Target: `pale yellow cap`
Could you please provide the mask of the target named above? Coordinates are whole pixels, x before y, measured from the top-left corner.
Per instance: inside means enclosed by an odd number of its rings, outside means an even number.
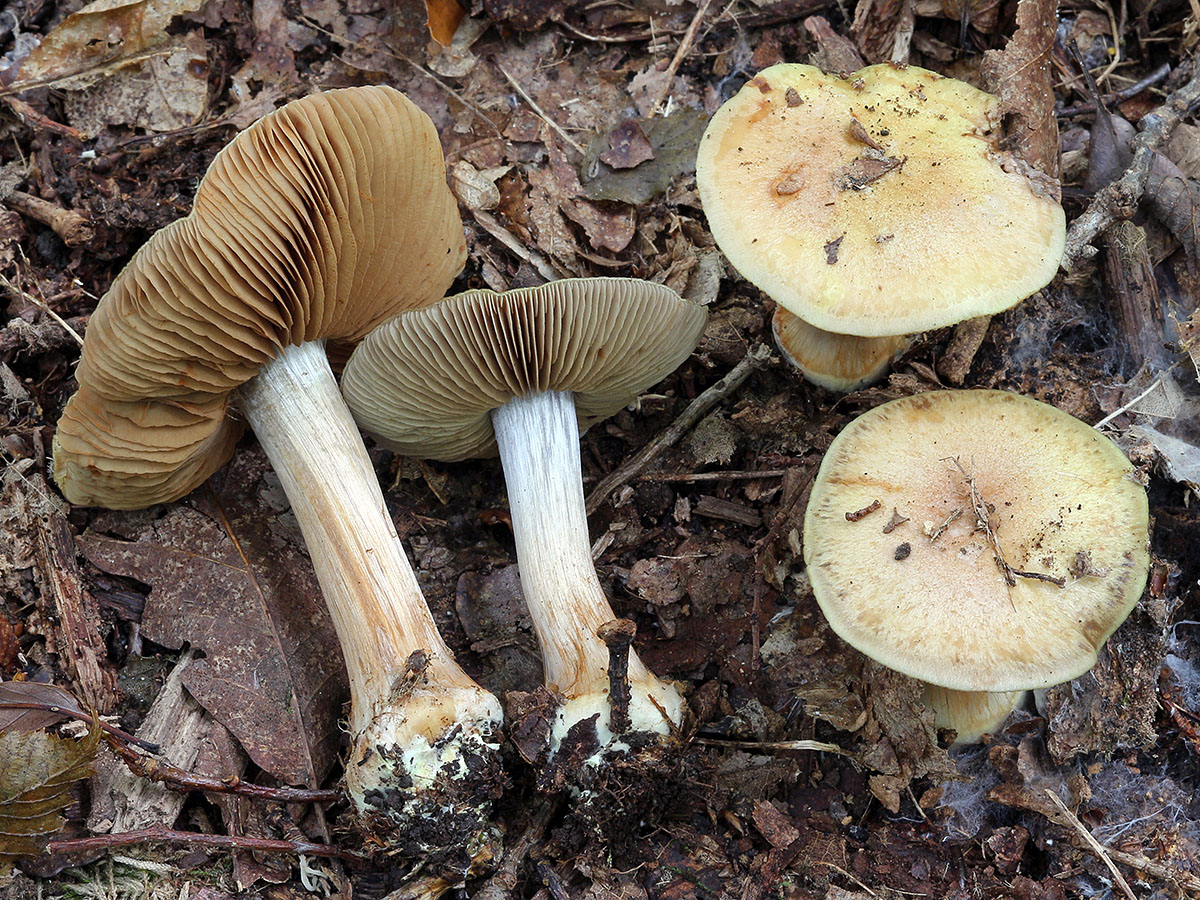
[[[871,336],[911,333],[1005,310],[1049,283],[1058,268],[1065,242],[1065,215],[1054,195],[1056,184],[999,147],[998,100],[970,85],[917,67],[871,66],[843,78],[806,65],[782,64],[763,70],[715,113],[701,141],[697,161],[697,186],[713,236],[735,269],[791,312],[826,332]]]
[[[832,442],[815,479],[804,523],[804,555],[815,596],[835,632],[853,646],[887,666],[924,681],[962,691],[1012,691],[1058,684],[1086,672],[1094,663],[1099,649],[1141,597],[1149,569],[1147,496],[1126,457],[1107,437],[1061,410],[1028,398],[998,390],[928,392],[886,403],[853,420]],[[976,510],[985,508],[994,546]],[[997,559],[996,546],[1012,572],[1007,579]]]

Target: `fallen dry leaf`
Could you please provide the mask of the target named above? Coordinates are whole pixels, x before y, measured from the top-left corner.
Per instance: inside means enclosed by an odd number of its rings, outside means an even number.
[[[163,52],[136,66],[125,67],[86,89],[66,91],[65,108],[69,122],[89,137],[99,136],[109,124],[143,128],[152,132],[165,132],[181,129],[199,121],[206,109],[208,90],[207,46],[202,33],[196,31],[176,38],[163,47]]]
[[[108,71],[141,59],[143,54],[170,39],[166,28],[174,17],[199,10],[204,0],[96,0],[63,20],[24,61],[12,89],[18,91],[31,84],[55,81],[61,86],[83,88],[103,77]],[[65,85],[62,79],[72,79]]]
[[[666,192],[674,180],[681,175],[694,171],[696,150],[708,120],[703,111],[682,107],[669,116],[643,120],[637,123],[649,144],[653,156],[631,168],[617,169],[606,164],[602,156],[610,149],[608,135],[595,139],[588,148],[582,168],[584,179],[583,192],[588,199],[621,201],[637,206],[647,203]]]
[[[43,732],[0,731],[0,884],[5,882],[16,859],[40,854],[48,842],[63,826],[62,811],[73,801],[71,791],[75,783],[90,776],[101,730],[95,727],[82,739],[63,738]]]
[[[445,47],[450,45],[459,24],[466,12],[465,8],[456,0],[425,0],[427,15],[427,24],[431,37],[439,44]]]
[[[105,572],[131,577],[152,586],[141,624],[144,637],[176,650],[186,642],[207,654],[183,674],[188,691],[236,736],[256,764],[287,784],[317,785],[334,762],[339,740],[335,722],[345,695],[345,676],[339,646],[308,559],[297,546],[298,535],[284,528],[262,498],[266,460],[257,452],[242,453],[206,487],[143,528],[133,542],[93,533],[79,539],[83,554]],[[116,513],[99,520],[113,531],[138,515]]]
[[[1057,120],[1054,109],[1054,81],[1049,50],[1053,46],[1057,22],[1057,0],[1020,0],[1017,9],[1017,31],[1004,49],[985,53],[981,71],[985,88],[1000,98],[1000,111],[1008,128],[1012,152],[1040,172],[1057,179],[1059,172],[1059,146]]]
[[[11,731],[27,732],[41,729],[71,718],[86,717],[86,714],[74,696],[64,689],[53,684],[7,681],[0,683],[0,733]],[[32,704],[48,707],[52,709],[31,709],[26,707]]]

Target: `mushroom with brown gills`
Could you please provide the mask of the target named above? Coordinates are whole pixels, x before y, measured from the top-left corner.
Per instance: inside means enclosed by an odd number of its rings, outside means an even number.
[[[435,856],[446,847],[454,853],[486,831],[501,712],[498,701],[463,672],[439,634],[398,538],[360,436],[341,398],[326,356],[325,342],[354,342],[382,318],[439,299],[463,265],[466,250],[457,208],[447,186],[439,140],[430,119],[398,91],[380,86],[318,93],[287,105],[252,125],[217,155],[197,191],[193,212],[155,234],[118,276],[90,319],[78,374],[79,389],[66,406],[55,437],[55,478],[73,504],[137,509],[188,493],[227,460],[246,420],[254,430],[291,500],[340,640],[350,681],[352,746],[346,767],[346,785],[365,824],[384,844]],[[430,817],[441,819],[442,837],[431,827]]]
[[[1105,436],[1066,413],[1039,401],[998,390],[928,392],[886,403],[853,420],[830,444],[814,482],[804,522],[804,557],[814,595],[834,631],[846,642],[889,668],[948,690],[927,695],[942,715],[940,724],[972,731],[953,710],[984,714],[976,730],[986,730],[1002,720],[992,698],[956,697],[955,692],[1012,692],[1010,710],[1025,690],[1050,686],[1078,677],[1094,665],[1100,647],[1127,616],[1143,592],[1149,569],[1147,496],[1123,453]]]
[[[855,385],[879,373],[878,359],[893,355],[896,337],[1006,310],[1050,282],[1057,270],[1065,240],[1065,215],[1057,199],[1057,183],[1002,148],[997,99],[965,83],[919,68],[877,64],[843,77],[807,65],[781,64],[764,69],[715,113],[701,141],[697,161],[697,186],[712,234],[732,266],[789,312],[833,339],[850,335],[860,343],[829,354],[838,368],[826,371],[820,357],[808,358],[802,348],[789,352],[814,382],[826,376]],[[863,347],[868,351],[857,369],[851,361]]]
[[[626,731],[665,735],[681,721],[683,701],[675,688],[658,679],[631,650],[628,657],[629,726],[610,726],[608,648],[596,632],[615,618],[593,566],[583,495],[579,443],[580,430],[611,415],[683,363],[697,342],[707,319],[704,308],[684,300],[666,287],[633,279],[595,278],[563,280],[500,294],[487,291],[468,292],[382,324],[357,347],[345,370],[342,390],[355,417],[364,429],[404,455],[455,460],[499,454],[507,483],[521,583],[542,651],[545,684],[564,699],[550,732],[550,757],[565,745],[596,763],[607,753],[627,749]]]

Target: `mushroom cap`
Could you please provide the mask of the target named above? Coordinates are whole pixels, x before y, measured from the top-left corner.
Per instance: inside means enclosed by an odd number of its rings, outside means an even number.
[[[848,392],[873,383],[886,373],[893,360],[911,341],[908,335],[877,337],[838,334],[817,328],[777,305],[772,318],[772,331],[776,344],[782,355],[812,383],[830,390]]]
[[[708,317],[704,309],[661,285],[628,278],[584,278],[561,280],[502,293],[480,290],[459,294],[433,306],[392,318],[367,336],[355,350],[343,373],[342,391],[353,414],[363,428],[403,455],[453,461],[497,454],[490,412],[513,398],[542,391],[573,391],[581,431],[618,411],[643,390],[661,380],[684,361],[697,343]]]
[[[1058,684],[1086,672],[1095,662],[1099,648],[1126,617],[1143,592],[1149,566],[1147,497],[1125,456],[1108,438],[1066,413],[1035,400],[998,390],[928,392],[886,403],[853,420],[830,444],[814,482],[804,524],[804,555],[814,595],[835,632],[854,647],[890,668],[930,683],[962,691],[1012,691]],[[977,509],[982,509],[1003,559],[1013,571],[1063,579],[1063,586],[1018,574],[1007,580]],[[861,515],[878,500],[877,511]]]
[[[801,64],[779,64],[763,70],[715,113],[701,141],[697,161],[697,185],[712,234],[734,268],[788,310],[818,328],[836,333],[875,336],[911,333],[1005,310],[1050,282],[1058,268],[1065,241],[1065,214],[1053,195],[1055,183],[999,148],[998,100],[972,86],[917,67],[871,66],[841,78]]]
[[[225,416],[231,392],[251,378],[284,347],[317,339],[353,343],[385,317],[439,300],[465,262],[465,244],[457,206],[447,186],[439,140],[431,120],[399,91],[381,85],[331,91],[296,100],[259,120],[218,153],[196,192],[193,212],[156,233],[119,274],[91,317],[77,374],[80,389],[64,409],[55,441],[55,477],[70,502],[130,509],[176,498],[194,488],[226,460],[243,427]]]

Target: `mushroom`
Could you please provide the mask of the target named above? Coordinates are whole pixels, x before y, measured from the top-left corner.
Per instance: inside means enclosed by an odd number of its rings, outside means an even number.
[[[545,684],[563,698],[550,733],[551,759],[564,743],[590,745],[593,763],[606,751],[625,751],[624,730],[666,734],[681,721],[683,701],[677,691],[651,673],[632,650],[628,657],[628,729],[610,726],[608,648],[597,632],[615,618],[593,566],[583,495],[579,449],[579,432],[611,415],[683,362],[696,344],[707,318],[704,310],[662,286],[633,279],[566,279],[510,292],[472,291],[383,323],[357,347],[345,369],[342,391],[358,423],[383,443],[406,455],[453,461],[499,453],[507,485],[522,586],[542,650]]]
[[[998,390],[928,392],[888,402],[855,419],[834,439],[817,472],[804,522],[804,557],[814,595],[834,631],[849,644],[888,667],[949,691],[928,693],[947,726],[957,721],[961,736],[996,726],[999,705],[1016,705],[1025,690],[1050,686],[1078,677],[1094,665],[1100,647],[1127,616],[1143,592],[1149,569],[1147,496],[1126,457],[1108,438],[1062,411],[1032,399]],[[953,696],[954,692],[1013,692],[1009,698]]]
[[[439,299],[464,264],[464,239],[435,130],[429,118],[397,90],[365,86],[316,94],[294,102],[254,123],[218,154],[198,188],[192,213],[157,232],[120,273],[91,318],[77,375],[79,388],[62,413],[54,443],[54,477],[71,503],[134,509],[175,499],[198,485],[227,460],[246,420],[252,427],[290,498],[340,640],[350,681],[352,747],[346,766],[346,786],[363,820],[383,841],[431,853],[438,840],[429,817],[441,817],[454,851],[483,831],[501,712],[498,701],[463,672],[440,635],[389,516],[371,462],[337,388],[326,354],[325,342],[354,342],[382,318]]]
[[[819,329],[777,305],[772,317],[772,331],[777,346],[784,358],[814,384],[834,391],[849,392],[873,383],[886,373],[894,358],[911,343],[909,336],[871,337],[837,334]]]
[[[763,70],[715,113],[701,141],[697,161],[697,186],[714,238],[735,269],[792,314],[820,331],[863,338],[888,338],[940,327],[1007,309],[1047,284],[1055,274],[1065,243],[1065,215],[1056,197],[1057,183],[1000,147],[999,100],[967,84],[917,67],[874,65],[843,77],[800,64],[780,64]],[[874,363],[894,345],[863,340],[836,351],[836,370],[809,363],[803,372],[812,380],[847,378],[856,384],[881,369]],[[860,349],[868,350],[864,363],[854,366],[850,359]]]

